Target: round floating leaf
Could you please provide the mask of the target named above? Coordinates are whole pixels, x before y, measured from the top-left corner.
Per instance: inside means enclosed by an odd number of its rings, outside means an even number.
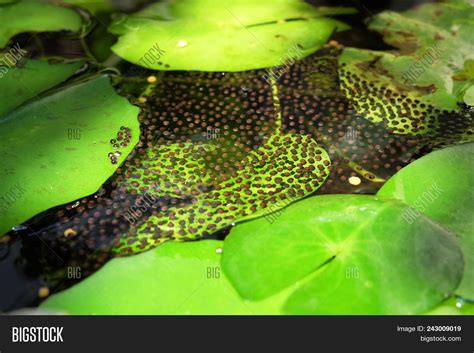
[[[222,261],[223,269],[238,291],[244,298],[261,299],[276,293],[294,283],[301,282],[299,287],[289,298],[285,305],[285,312],[295,314],[406,314],[423,312],[433,307],[452,293],[462,277],[463,259],[456,237],[426,217],[420,217],[411,224],[404,221],[403,215],[407,208],[397,202],[384,202],[368,196],[342,195],[313,197],[296,203],[281,211],[273,223],[261,218],[235,227],[225,241],[225,250]]]
[[[72,9],[53,5],[47,1],[43,0],[21,0],[21,1],[0,6],[0,48],[5,47],[10,39],[17,34],[25,32],[39,32],[67,30],[76,32],[80,29],[82,21],[80,15]]]
[[[405,216],[406,222],[415,222],[417,217],[423,213],[438,221],[451,230],[459,237],[461,246],[463,250],[466,264],[462,283],[455,293],[468,297],[474,298],[474,158],[474,143],[464,144],[465,145],[454,146],[433,152],[417,160],[401,170],[386,183],[380,190],[377,195],[382,198],[396,198],[411,206]]]
[[[215,314],[277,314],[285,297],[280,295],[257,304],[244,301],[237,294],[228,280],[221,272],[220,263],[222,241],[200,241],[184,243],[169,242],[151,251],[131,257],[113,259],[94,275],[75,286],[48,299],[41,305],[42,309],[67,312],[71,314],[171,314],[175,315],[188,314],[210,315]]]
[[[205,0],[183,0],[174,2],[170,1],[155,3],[141,12],[121,19],[110,27],[111,32],[120,36],[116,45],[112,48],[115,53],[129,61],[151,69],[164,70],[237,71],[277,66],[282,65],[289,61],[304,57],[314,52],[325,43],[334,30],[348,28],[337,21],[322,17],[323,13],[331,13],[330,10],[320,11],[300,0],[267,0],[263,1],[243,0],[227,0],[223,1]],[[334,13],[347,12],[347,9],[334,9]]]
[[[0,96],[0,116],[39,94],[51,88],[64,81],[78,70],[81,66],[83,62],[78,62],[66,64],[50,64],[46,61],[32,60],[28,60],[23,67],[17,68],[0,68],[0,91],[3,93]]]
[[[15,110],[0,117],[0,153],[2,157],[2,165],[0,169],[0,234],[4,234],[12,227],[49,208],[72,201],[95,192],[115,170],[130,152],[139,139],[139,128],[137,119],[138,109],[116,94],[106,76],[100,76],[95,79],[67,87],[48,96],[28,102]],[[131,128],[131,140],[128,146],[120,148],[121,156],[117,157],[118,164],[112,165],[107,153],[115,152],[109,141],[116,135],[122,125]]]

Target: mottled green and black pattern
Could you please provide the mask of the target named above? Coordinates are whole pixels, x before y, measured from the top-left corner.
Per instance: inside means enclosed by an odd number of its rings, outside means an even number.
[[[140,143],[108,182],[95,194],[55,211],[58,221],[42,230],[42,237],[59,253],[74,248],[79,255],[89,252],[125,255],[149,249],[169,239],[192,240],[208,236],[237,222],[263,214],[315,193],[375,193],[388,178],[401,168],[441,143],[453,144],[471,136],[466,132],[472,128],[473,115],[466,106],[457,112],[432,111],[434,118],[442,123],[433,126],[434,132],[401,133],[389,124],[370,119],[354,107],[364,93],[369,97],[384,94],[370,89],[370,83],[341,71],[338,62],[340,50],[328,47],[293,65],[272,85],[263,78],[268,74],[265,70],[236,73],[214,73],[168,72],[157,75],[158,80],[142,105]],[[343,82],[349,78],[358,82],[357,96],[346,98],[350,88]],[[399,92],[402,106],[417,109],[416,104]],[[127,218],[131,209],[139,205],[140,211],[133,219]],[[351,176],[361,178],[360,184],[349,183]],[[73,228],[73,235],[64,236],[65,230]],[[415,124],[407,114],[408,126]]]

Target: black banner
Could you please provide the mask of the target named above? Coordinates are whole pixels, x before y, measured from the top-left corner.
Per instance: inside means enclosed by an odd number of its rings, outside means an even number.
[[[391,316],[372,317],[368,316],[308,317],[219,317],[93,316],[0,316],[0,353],[35,352],[139,352],[158,351],[162,349],[224,350],[241,348],[250,351],[263,344],[266,351],[272,348],[287,349],[293,352],[303,350],[342,352],[451,352],[474,352],[474,316],[455,317],[433,316]]]

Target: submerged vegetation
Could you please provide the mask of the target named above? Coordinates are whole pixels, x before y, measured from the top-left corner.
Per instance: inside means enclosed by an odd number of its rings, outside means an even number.
[[[317,7],[299,0],[226,1],[190,0],[147,2],[120,16],[108,1],[17,1],[0,2],[0,44],[3,48],[0,107],[0,139],[1,167],[0,245],[12,249],[1,261],[31,262],[41,270],[34,285],[57,292],[40,305],[45,309],[84,314],[363,314],[473,313],[474,304],[473,143],[474,41],[474,7],[466,0],[455,0],[423,5],[403,12],[383,11],[369,18],[367,28],[383,35],[379,50],[346,39],[354,32],[344,21],[358,12],[353,7]],[[5,311],[38,302],[35,298],[24,304],[4,304]],[[32,11],[38,13],[39,23],[22,18]]]

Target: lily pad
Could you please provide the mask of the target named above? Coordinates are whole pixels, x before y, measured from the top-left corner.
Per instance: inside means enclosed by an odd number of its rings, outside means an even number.
[[[307,56],[321,47],[335,30],[347,29],[347,26],[335,20],[323,17],[323,14],[331,13],[331,8],[320,11],[301,0],[267,0],[263,1],[235,0],[216,1],[208,0],[181,0],[155,3],[140,12],[116,21],[110,28],[111,32],[120,36],[118,42],[112,48],[116,54],[135,64],[152,69],[161,70],[237,71],[280,66],[286,62]],[[341,8],[333,10],[333,14],[344,13],[353,10]]]
[[[112,88],[106,76],[100,76],[94,79],[64,88],[42,98],[35,99],[0,117],[0,153],[2,157],[0,193],[0,234],[4,234],[12,227],[49,208],[72,201],[95,192],[116,169],[129,153],[138,140],[139,130],[137,118],[138,108],[128,103],[126,99],[118,96]],[[112,165],[107,153],[115,152],[109,141],[116,136],[122,125],[131,128],[131,139],[129,145],[120,149],[121,154],[117,159],[117,165]]]
[[[474,57],[474,42],[472,38],[474,27],[474,7],[467,1],[455,1],[430,4],[424,4],[408,11],[400,13],[389,11],[385,11],[375,16],[369,23],[369,28],[381,33],[387,43],[399,49],[398,51],[376,51],[351,48],[345,49],[340,59],[341,85],[347,96],[353,102],[357,112],[374,122],[383,122],[397,133],[410,133],[415,134],[430,133],[442,123],[438,119],[439,111],[460,111],[459,103],[471,104],[470,93],[474,83],[469,64]]]
[[[10,4],[0,5],[0,23],[2,24],[0,28],[0,48],[5,47],[10,39],[15,35],[26,32],[37,32],[60,31],[64,30],[76,32],[80,29],[82,20],[79,14],[72,9],[53,5],[47,1],[43,0],[23,0]]]
[[[72,314],[136,314],[183,315],[198,314],[203,315],[224,315],[277,314],[285,297],[280,295],[260,303],[252,303],[241,299],[220,269],[222,241],[206,241],[183,243],[169,242],[151,251],[131,257],[113,259],[95,274],[75,286],[48,299],[41,305],[42,309],[66,312]]]
[[[51,88],[64,81],[76,72],[84,62],[77,62],[65,64],[50,64],[46,61],[34,60],[27,60],[24,66],[19,68],[5,68],[1,71],[0,88],[2,94],[0,97],[0,116],[39,94]]]
[[[464,144],[464,145],[448,147],[431,153],[417,160],[401,170],[394,176],[379,190],[377,196],[381,198],[395,198],[411,206],[404,217],[405,221],[411,223],[422,213],[429,216],[451,230],[459,237],[461,246],[463,250],[466,262],[463,279],[456,293],[463,296],[474,298],[474,166],[474,143]]]
[[[370,196],[340,195],[329,195],[310,198],[296,203],[283,210],[272,225],[262,218],[236,226],[225,240],[225,250],[222,261],[223,269],[239,293],[245,298],[256,300],[270,296],[295,283],[301,286],[290,296],[285,305],[285,312],[293,314],[411,314],[424,312],[432,308],[452,293],[461,279],[463,267],[463,257],[456,237],[427,217],[421,216],[411,224],[403,221],[403,215],[408,208],[396,202],[384,202]]]

